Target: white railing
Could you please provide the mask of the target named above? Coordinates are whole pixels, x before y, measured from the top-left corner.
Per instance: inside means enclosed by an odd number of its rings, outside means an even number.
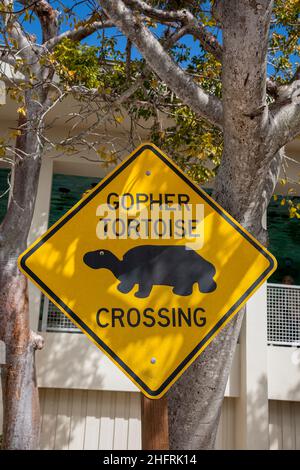
[[[300,346],[300,286],[280,284],[273,284],[269,283],[267,286],[267,337],[269,345],[292,346]]]
[[[43,296],[42,316],[41,320],[40,331],[57,332],[74,332],[78,333],[81,332],[72,321],[69,320],[47,297]]]
[[[292,286],[280,284],[275,284],[267,283],[267,340],[269,345],[292,346],[300,346],[300,286]],[[58,332],[81,332],[51,301],[44,297],[43,304],[41,326],[41,331]]]

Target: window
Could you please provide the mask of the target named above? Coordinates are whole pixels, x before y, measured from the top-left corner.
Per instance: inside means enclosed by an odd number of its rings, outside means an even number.
[[[58,174],[54,174],[53,176],[51,200],[48,226],[50,227],[61,217],[78,202],[86,191],[94,187],[99,182],[99,178],[94,178],[79,176],[66,175]]]
[[[291,278],[289,283],[292,284],[300,285],[300,219],[296,218],[290,218],[288,204],[284,200],[284,196],[279,196],[272,199],[269,205],[267,213],[267,220],[269,240],[269,249],[274,255],[278,262],[278,268],[268,281],[274,283],[283,283],[285,278],[288,281],[287,277]],[[295,205],[300,203],[300,197],[289,197]]]
[[[295,285],[300,285],[300,219],[296,218],[290,218],[288,204],[282,200],[287,199],[283,196],[278,196],[270,200],[267,212],[267,222],[269,242],[268,248],[278,261],[278,268],[268,280],[271,283],[282,283],[284,276],[291,276]],[[300,204],[300,197],[292,197],[287,198],[292,201],[294,205]],[[212,189],[204,189],[208,194],[212,196]]]

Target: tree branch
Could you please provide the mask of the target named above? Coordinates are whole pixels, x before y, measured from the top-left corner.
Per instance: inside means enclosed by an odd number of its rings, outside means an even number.
[[[278,83],[277,83],[269,78],[267,78],[266,81],[266,90],[267,92],[272,98],[277,99],[278,97],[278,90],[279,86]]]
[[[43,43],[51,38],[57,34],[58,28],[58,23],[57,19],[59,14],[60,13],[50,5],[48,1],[44,0],[38,0],[33,2],[32,0],[18,0],[24,7],[29,9],[36,13],[36,14],[39,19],[41,26],[43,34]]]
[[[124,0],[124,3],[133,9],[149,17],[161,22],[165,22],[174,21],[186,26],[189,33],[199,40],[204,50],[213,54],[220,62],[222,59],[222,47],[217,40],[215,36],[206,29],[194,16],[189,10],[180,10],[166,11],[152,7],[147,3],[141,0]]]
[[[89,36],[98,30],[106,28],[113,27],[114,23],[111,21],[106,21],[95,21],[94,22],[79,26],[78,28],[73,30],[69,30],[47,41],[44,45],[48,50],[53,50],[53,48],[63,40],[66,39],[70,39],[74,41],[80,41],[85,38]]]
[[[14,3],[13,0],[3,0],[4,7],[6,8],[6,11],[0,13],[2,17],[8,33],[10,34],[12,38],[17,44],[19,51],[20,56],[25,58],[28,57],[28,48],[31,44],[26,36],[23,32],[21,27],[19,23],[16,19],[13,10]]]
[[[300,66],[298,66],[295,72],[293,79],[293,81],[298,80],[300,80]]]
[[[98,0],[106,13],[114,23],[136,46],[144,57],[148,64],[152,69],[177,95],[184,103],[191,107],[195,113],[207,119],[218,127],[222,128],[223,114],[222,104],[219,99],[212,95],[208,94],[194,82],[194,80],[175,63],[149,29],[144,26],[143,22],[136,18],[129,8],[127,8],[122,0]]]
[[[300,67],[299,65],[296,69],[294,74],[290,81],[285,85],[282,85],[277,82],[272,80],[268,77],[266,83],[267,93],[275,99],[280,101],[285,100],[289,93],[293,92],[293,88],[290,88],[290,92],[288,87],[293,85],[294,81],[300,80]]]
[[[128,38],[127,40],[125,52],[126,54],[126,76],[128,80],[130,80],[131,70],[131,53],[132,45],[130,40]]]
[[[271,126],[270,130],[272,138],[272,145],[274,145],[275,150],[281,148],[296,137],[300,132],[300,80],[296,80],[288,86],[281,86],[278,90],[279,95],[277,100],[274,104],[270,106],[270,111],[272,118]]]
[[[144,77],[140,77],[127,89],[119,96],[112,101],[108,103],[108,108],[104,114],[97,118],[97,119],[89,128],[89,132],[90,132],[97,128],[105,122],[112,114],[115,111],[122,107],[123,104],[139,89],[143,82]],[[81,85],[74,85],[71,90],[75,96],[83,98],[88,99],[90,103],[99,96],[99,89],[89,89]],[[86,131],[77,133],[74,137],[67,138],[60,142],[60,145],[69,145],[73,143],[73,141],[78,141],[86,135]]]
[[[137,11],[144,14],[149,17],[161,21],[168,21],[166,22],[175,21],[179,21],[183,23],[188,22],[193,16],[189,11],[185,10],[163,10],[150,6],[147,2],[140,0],[124,0],[124,3],[128,6],[133,10]]]
[[[9,51],[5,49],[2,49],[0,53],[0,59],[1,61],[14,67],[16,65],[17,61],[14,55]]]
[[[184,36],[189,33],[188,28],[186,25],[175,30],[169,37],[165,38],[162,42],[163,47],[166,49],[171,49],[175,44],[177,42]]]
[[[206,30],[197,20],[193,20],[188,27],[189,33],[195,38],[199,40],[204,50],[214,55],[215,58],[220,62],[222,62],[222,54],[223,50],[221,46],[213,34]]]

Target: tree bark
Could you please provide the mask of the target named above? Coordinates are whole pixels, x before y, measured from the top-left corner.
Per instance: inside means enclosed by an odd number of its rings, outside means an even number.
[[[30,333],[27,288],[27,279],[20,273],[15,275],[8,274],[6,286],[1,282],[1,313],[4,306],[6,315],[13,318],[6,330],[6,364],[2,369],[1,377],[2,381],[3,403],[3,449],[37,449],[39,444],[40,416],[39,401],[35,370],[35,349],[40,346],[36,343],[34,335]]]
[[[170,448],[176,450],[214,449],[214,448],[220,414],[227,382],[244,312],[242,310],[218,335],[176,383],[168,393],[169,415]]]
[[[35,350],[41,348],[43,344],[42,338],[30,331],[29,320],[29,310],[27,284],[27,280],[19,270],[17,264],[17,259],[20,253],[26,248],[27,238],[31,223],[37,191],[41,156],[41,148],[38,137],[39,117],[40,110],[33,103],[29,92],[26,97],[28,114],[26,118],[19,118],[19,129],[21,133],[16,140],[16,154],[13,172],[13,180],[8,209],[0,228],[0,260],[1,264],[0,281],[0,338],[6,345],[6,363],[3,367],[1,375],[3,398],[3,449],[37,449],[39,444],[40,420],[39,401],[35,370]]]

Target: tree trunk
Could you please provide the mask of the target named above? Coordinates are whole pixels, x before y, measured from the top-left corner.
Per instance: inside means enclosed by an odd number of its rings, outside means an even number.
[[[226,326],[189,368],[172,388],[168,392],[169,414],[170,444],[171,449],[195,450],[200,449],[213,449],[215,441],[227,379],[229,374],[243,315],[243,310]]]
[[[16,154],[13,172],[13,182],[8,209],[0,228],[0,260],[1,264],[0,281],[0,338],[6,345],[6,363],[2,368],[3,416],[3,449],[37,449],[39,444],[40,417],[38,391],[36,382],[35,365],[35,350],[41,348],[43,344],[42,338],[30,331],[27,280],[19,270],[17,264],[18,255],[26,248],[28,234],[31,224],[37,191],[41,156],[41,149],[38,137],[38,113],[31,103],[28,95],[28,119],[19,119],[19,127],[22,131],[16,142]]]
[[[213,449],[214,447],[224,395],[241,326],[246,306],[234,317],[210,344],[195,362],[188,369],[168,393],[170,449]],[[252,208],[252,214],[246,210],[241,212],[241,219],[247,220],[249,225],[243,224],[246,228],[264,244],[267,244],[267,232],[262,225],[262,218],[270,198],[273,193],[279,174],[282,158],[282,152],[278,152],[273,157],[267,169],[267,173],[264,177],[264,185],[260,190],[260,197],[253,201]],[[229,206],[224,204],[224,193],[222,200],[223,207]],[[238,178],[238,171],[235,177]]]
[[[7,328],[6,353],[6,365],[2,368],[3,416],[3,449],[37,449],[39,442],[40,417],[38,392],[35,374],[35,349],[39,346],[36,342],[34,335],[30,333],[27,288],[27,280],[20,272],[15,275],[8,273],[6,287],[1,283],[1,311],[5,310],[7,315],[14,319]]]
[[[259,5],[259,15],[256,2],[233,0],[229,2],[216,2],[216,12],[223,26],[223,67],[222,72],[224,123],[224,151],[215,184],[214,197],[223,207],[248,230],[263,243],[266,243],[266,233],[262,224],[262,218],[275,187],[281,162],[281,152],[269,155],[270,141],[268,136],[269,118],[266,102],[266,51],[268,39],[268,27],[273,1],[264,1]],[[170,443],[172,449],[210,449],[214,448],[224,394],[245,308],[219,333],[219,334],[195,362],[172,388],[168,394]],[[241,44],[248,45],[241,49]],[[232,28],[235,24],[234,35]]]

